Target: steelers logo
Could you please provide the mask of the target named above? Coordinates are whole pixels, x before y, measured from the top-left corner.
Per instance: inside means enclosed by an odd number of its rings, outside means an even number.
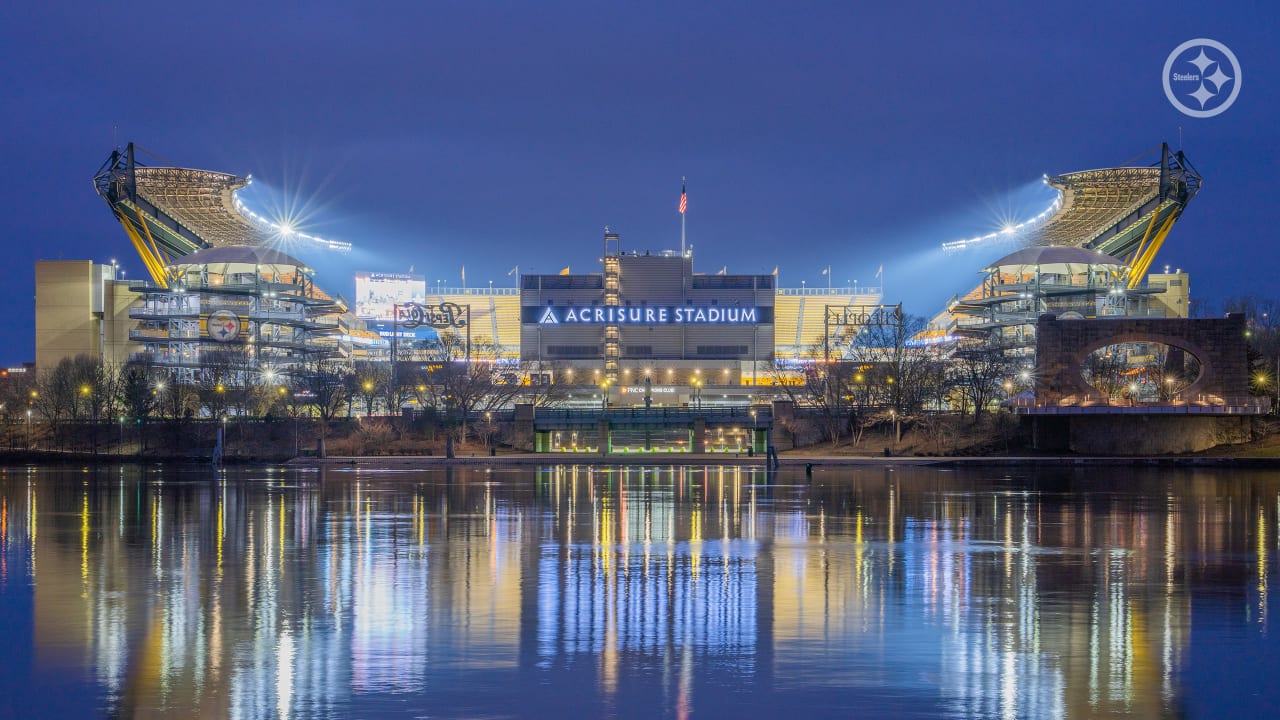
[[[1180,44],[1166,59],[1163,72],[1163,85],[1168,100],[1183,114],[1198,118],[1209,118],[1224,112],[1233,104],[1238,96],[1242,80],[1240,64],[1233,52],[1224,44],[1208,38],[1199,38]]]
[[[208,336],[215,341],[226,343],[236,340],[240,333],[240,323],[238,317],[231,312],[220,310],[212,313],[208,316],[207,323]]]

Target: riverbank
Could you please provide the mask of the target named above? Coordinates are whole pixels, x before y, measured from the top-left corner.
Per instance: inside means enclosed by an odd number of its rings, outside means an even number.
[[[294,468],[425,469],[443,467],[507,467],[569,465],[603,467],[638,467],[713,466],[766,468],[765,456],[719,454],[588,455],[584,454],[544,454],[506,452],[491,456],[486,453],[460,454],[453,458],[437,455],[294,457],[229,456],[224,465],[249,466],[275,465]],[[779,457],[780,468],[902,467],[911,466],[992,468],[1097,467],[1193,467],[1259,469],[1280,469],[1280,455],[1253,448],[1239,454],[1207,454],[1163,456],[992,455],[986,456],[926,456],[824,455],[809,449],[784,452]],[[154,465],[209,465],[208,457],[81,453],[83,452],[29,451],[0,451],[0,465],[108,465],[131,464]]]
[[[1266,469],[1280,469],[1280,457],[1189,456],[1140,457],[1070,456],[900,457],[792,455],[784,454],[779,457],[779,467],[789,469],[801,468],[882,467],[928,466],[944,468],[959,467],[1196,467]],[[572,465],[602,467],[707,466],[766,467],[764,458],[713,454],[661,455],[638,457],[532,454],[505,454],[496,456],[446,458],[433,456],[295,458],[285,463],[288,467],[308,468],[410,469],[460,466],[487,467]]]

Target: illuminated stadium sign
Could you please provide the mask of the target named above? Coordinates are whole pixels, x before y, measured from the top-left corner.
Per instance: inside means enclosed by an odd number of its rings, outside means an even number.
[[[356,300],[354,309],[358,318],[380,320],[393,320],[394,305],[425,302],[426,285],[424,276],[407,274],[362,272],[355,275]]]
[[[768,323],[772,321],[772,307],[680,307],[676,306],[654,307],[580,307],[565,306],[527,307],[522,309],[522,321],[546,326],[553,325],[578,325],[597,324],[624,325],[707,324],[719,325]]]
[[[678,388],[671,386],[651,386],[648,390],[651,395],[666,394],[678,394]],[[645,386],[620,386],[618,389],[621,394],[639,394],[643,395],[646,391]]]

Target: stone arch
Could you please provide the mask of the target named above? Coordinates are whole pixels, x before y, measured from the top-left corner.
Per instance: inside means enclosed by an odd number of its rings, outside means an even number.
[[[1248,394],[1248,375],[1244,315],[1231,314],[1221,319],[1143,318],[1112,318],[1085,320],[1060,320],[1052,315],[1042,316],[1037,324],[1037,352],[1036,403],[1043,405],[1058,405],[1073,397],[1094,402],[1105,402],[1106,395],[1085,381],[1079,369],[1091,353],[1105,346],[1130,342],[1152,342],[1180,348],[1194,356],[1201,365],[1200,377],[1178,394],[1189,399],[1201,396],[1238,397]]]

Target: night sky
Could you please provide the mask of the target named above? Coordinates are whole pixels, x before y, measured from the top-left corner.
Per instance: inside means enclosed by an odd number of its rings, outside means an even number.
[[[640,3],[151,3],[7,3],[0,10],[0,108],[6,168],[0,179],[6,210],[0,223],[10,274],[0,289],[4,365],[33,358],[33,263],[38,259],[120,259],[133,278],[144,272],[125,235],[91,185],[92,174],[116,146],[132,141],[156,155],[145,161],[255,175],[255,194],[297,198],[306,231],[356,244],[350,256],[298,253],[318,268],[320,285],[350,296],[354,270],[417,272],[457,287],[464,264],[468,286],[512,285],[508,272],[597,271],[603,226],[620,231],[625,250],[679,247],[679,178],[688,175],[688,235],[699,271],[768,272],[778,265],[783,286],[825,285],[828,264],[836,283],[870,284],[883,263],[888,299],[931,316],[951,294],[969,289],[996,252],[943,257],[938,244],[995,230],[1003,217],[1029,217],[1049,203],[1040,176],[1121,164],[1165,141],[1183,148],[1206,181],[1156,261],[1190,270],[1193,296],[1212,302],[1248,291],[1273,296],[1275,226],[1280,10],[1269,2],[1162,4],[1014,3],[977,13],[962,3],[893,3],[883,10],[852,3],[668,3]],[[1245,78],[1236,104],[1215,119],[1191,119],[1169,105],[1159,80],[1165,58],[1179,43],[1202,36],[1227,44],[1240,60]]]

